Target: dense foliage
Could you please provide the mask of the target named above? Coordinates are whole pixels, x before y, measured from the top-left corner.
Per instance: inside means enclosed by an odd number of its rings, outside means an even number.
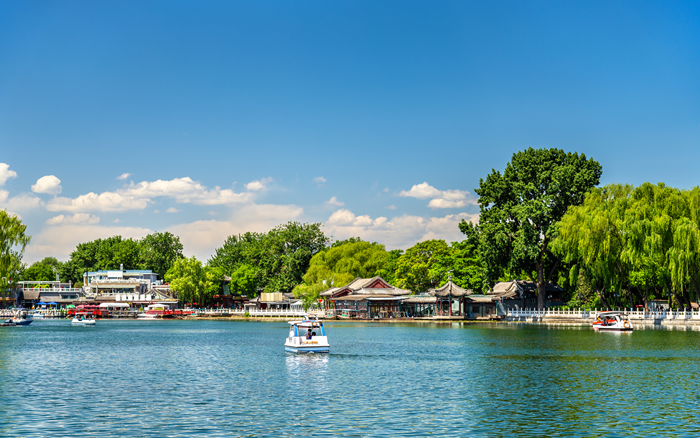
[[[487,268],[487,276],[490,282],[494,282],[504,270],[526,273],[538,286],[538,307],[544,307],[546,283],[553,278],[561,259],[551,251],[550,244],[554,237],[555,225],[563,216],[569,207],[581,204],[587,192],[598,184],[603,169],[599,163],[576,153],[568,153],[558,149],[529,149],[515,153],[502,174],[494,169],[485,179],[480,179],[480,186],[475,192],[480,195],[479,249]]]
[[[93,241],[78,244],[76,248],[71,254],[69,260],[61,265],[59,269],[61,280],[75,283],[82,280],[83,273],[90,271],[119,269],[121,264],[126,269],[138,269],[151,270],[159,274],[161,280],[175,261],[183,257],[182,253],[183,247],[178,237],[168,232],[161,233],[155,232],[140,240],[124,239],[120,236],[114,236],[104,239],[97,239]]]
[[[321,230],[321,223],[303,224],[296,222],[290,222],[273,229],[266,233],[254,233],[250,232],[237,236],[229,236],[221,248],[217,248],[213,257],[209,260],[208,265],[221,269],[223,273],[232,278],[230,286],[233,293],[243,293],[253,297],[262,292],[290,292],[301,283],[313,257],[325,248],[329,240]]]
[[[670,297],[679,306],[690,307],[691,298],[700,299],[700,188],[696,187],[691,190],[682,190],[659,184],[646,183],[637,188],[627,185],[611,185],[591,191],[581,206],[571,208],[558,225],[558,237],[554,243],[555,251],[572,264],[571,274],[572,280],[582,273],[595,291],[600,304],[609,307],[613,304],[633,305],[641,301],[646,305],[649,299]]]
[[[181,302],[202,304],[207,302],[214,295],[218,292],[222,275],[220,269],[203,266],[201,261],[197,260],[194,256],[190,258],[180,258],[176,260],[168,271],[165,276],[165,280],[170,283],[170,288],[178,292],[178,298]]]
[[[17,216],[8,214],[6,210],[0,210],[0,288],[4,294],[7,288],[13,285],[18,280],[22,265],[22,257],[25,249],[32,238],[26,233],[26,226]]]
[[[319,298],[319,292],[335,286],[342,286],[347,284],[357,277],[368,278],[382,274],[390,265],[390,253],[386,251],[384,245],[362,241],[358,238],[354,238],[344,241],[336,242],[330,247],[318,253],[311,259],[309,267],[303,278],[303,283],[294,288],[297,296],[302,296],[307,305]]]

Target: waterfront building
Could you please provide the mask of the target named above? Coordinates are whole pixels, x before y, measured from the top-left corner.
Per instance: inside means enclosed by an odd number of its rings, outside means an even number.
[[[357,278],[345,286],[331,288],[320,293],[326,309],[333,309],[336,315],[343,317],[368,319],[373,318],[394,318],[402,316],[401,311],[401,302],[410,296],[411,291],[400,289],[390,284],[380,277],[376,276],[372,278]]]
[[[86,301],[98,302],[129,302],[135,307],[144,307],[155,303],[166,304],[173,308],[177,307],[178,300],[168,286],[157,279],[158,275],[150,270],[104,270],[84,273],[84,295]]]
[[[453,283],[450,278],[446,284],[439,288],[430,290],[429,294],[436,296],[437,308],[437,316],[465,316],[465,304],[467,301],[467,297],[473,293],[471,290],[467,290],[460,287]]]
[[[401,304],[403,314],[408,318],[434,317],[437,313],[437,298],[433,295],[426,293],[410,296],[403,300]]]
[[[298,299],[291,293],[273,292],[275,293],[262,293],[257,297],[251,299],[243,305],[246,310],[278,310],[303,311],[302,301]]]
[[[73,287],[71,283],[63,283],[59,281],[19,281],[17,284],[19,292],[17,295],[17,304],[24,307],[31,307],[40,302],[47,302],[55,303],[60,306],[74,303],[81,298],[82,289]]]
[[[495,284],[493,290],[489,295],[502,299],[505,309],[514,309],[537,308],[537,285],[534,281],[513,280],[508,282],[500,282]],[[545,302],[546,307],[556,307],[564,305],[563,296],[564,290],[555,283],[551,282],[547,284],[546,292],[547,296]]]

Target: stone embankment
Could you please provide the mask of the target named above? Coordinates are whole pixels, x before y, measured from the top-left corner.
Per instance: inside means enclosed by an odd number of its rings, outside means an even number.
[[[603,310],[555,310],[549,309],[545,310],[524,309],[520,310],[508,310],[504,319],[508,322],[521,323],[562,324],[581,325],[590,325]],[[697,326],[700,330],[700,311],[641,311],[621,309],[615,309],[628,314],[633,325],[654,326]]]

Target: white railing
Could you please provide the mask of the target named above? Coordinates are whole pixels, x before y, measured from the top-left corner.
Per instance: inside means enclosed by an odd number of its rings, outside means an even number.
[[[46,288],[33,287],[35,288],[24,287],[23,290],[28,291],[32,291],[55,292],[65,292],[82,293],[84,289],[80,288],[58,288],[54,287]]]
[[[523,317],[527,318],[536,317],[540,318],[547,317],[552,317],[588,319],[593,319],[597,318],[598,314],[607,310],[601,309],[569,309],[565,310],[561,309],[507,309],[506,316],[511,317]],[[676,311],[670,310],[664,310],[652,311],[628,309],[614,309],[617,311],[625,312],[631,319],[646,320],[653,320],[668,319],[681,320],[700,319],[700,310],[680,310]]]
[[[268,316],[291,317],[300,317],[308,314],[301,308],[295,308],[290,309],[242,309],[220,308],[191,309],[185,308],[183,312],[190,312],[199,316],[245,316],[246,312],[250,316]]]

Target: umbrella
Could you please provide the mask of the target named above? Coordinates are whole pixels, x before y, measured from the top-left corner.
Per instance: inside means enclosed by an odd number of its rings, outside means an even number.
[[[35,304],[39,305],[46,305],[49,303],[41,302],[39,302]]]
[[[75,305],[69,304],[71,305],[67,305],[66,308],[75,308]]]
[[[46,304],[50,305],[58,305],[58,303],[54,302],[50,302]]]

